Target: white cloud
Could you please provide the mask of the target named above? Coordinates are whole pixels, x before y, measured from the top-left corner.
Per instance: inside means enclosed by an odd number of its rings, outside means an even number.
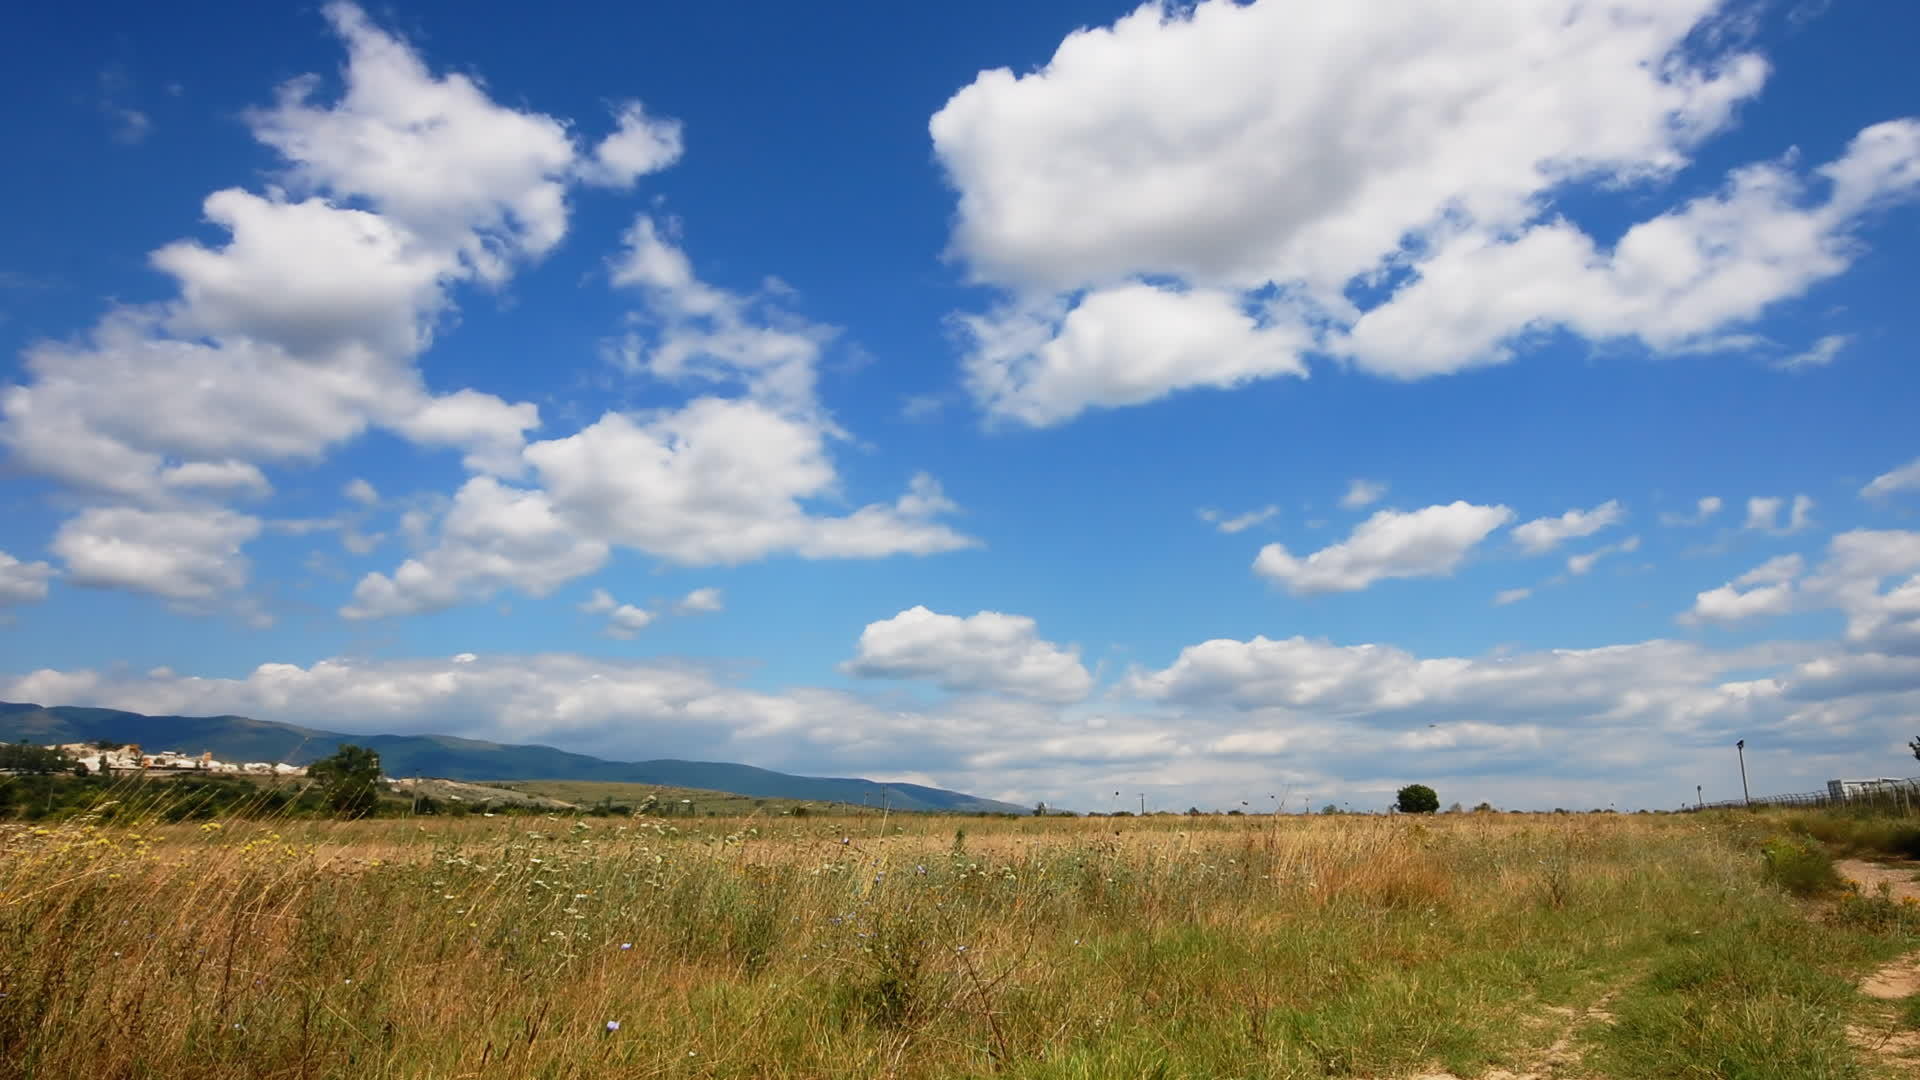
[[[687,255],[664,236],[661,226],[643,213],[623,236],[623,250],[610,267],[613,284],[638,288],[647,303],[646,321],[654,332],[632,331],[615,347],[616,358],[627,370],[678,383],[738,385],[755,398],[827,428],[814,401],[816,371],[823,347],[837,335],[836,329],[807,322],[764,297],[744,296],[698,280]]]
[[[0,550],[0,608],[38,602],[48,595],[48,582],[56,573],[50,564],[41,561],[25,562],[6,552]]]
[[[1218,531],[1228,534],[1236,534],[1273,518],[1279,513],[1279,508],[1273,504],[1262,508],[1233,516],[1228,516],[1225,512],[1211,508],[1202,508],[1197,515],[1204,521],[1214,524]]]
[[[1533,590],[1527,587],[1518,587],[1500,591],[1495,594],[1492,602],[1497,606],[1503,606],[1512,604],[1528,598],[1532,594]]]
[[[1694,513],[1684,514],[1665,512],[1660,515],[1660,523],[1665,526],[1674,527],[1696,526],[1702,524],[1719,513],[1724,504],[1719,496],[1705,496],[1697,501]]]
[[[840,480],[826,449],[838,430],[813,398],[820,346],[833,335],[769,306],[698,280],[685,253],[667,241],[654,221],[642,215],[625,235],[613,282],[641,289],[658,333],[629,335],[620,348],[628,369],[664,379],[731,386],[741,397],[701,396],[681,407],[642,414],[609,413],[574,434],[518,447],[521,429],[538,421],[535,415],[491,398],[462,401],[451,394],[448,441],[462,436],[490,453],[470,466],[511,475],[522,461],[535,469],[541,487],[509,496],[527,522],[487,521],[459,528],[460,503],[508,491],[494,484],[463,489],[436,545],[389,576],[369,574],[346,613],[365,616],[429,610],[509,585],[540,593],[598,567],[614,544],[687,565],[739,563],[784,553],[810,558],[871,558],[903,553],[927,554],[972,546],[975,542],[934,519],[956,509],[931,477],[917,474],[895,502],[870,504],[838,516],[817,511],[812,504],[838,500]],[[625,634],[638,629],[643,609],[633,608],[614,627]],[[491,445],[472,436],[491,432]]]
[[[942,396],[935,394],[911,394],[903,400],[900,410],[901,419],[915,422],[928,421],[938,417],[945,407],[946,401]]]
[[[469,479],[456,494],[439,527],[437,541],[427,550],[403,562],[392,574],[370,573],[357,584],[350,602],[339,613],[350,619],[377,618],[441,610],[467,600],[485,598],[509,586],[537,596],[601,568],[610,553],[606,543],[579,535],[559,518],[545,492],[514,488],[486,475]]]
[[[99,72],[97,105],[100,111],[112,123],[111,136],[115,142],[125,145],[136,145],[142,142],[151,134],[153,122],[149,113],[134,106],[135,87],[133,77],[123,65],[113,62]]]
[[[1877,499],[1901,492],[1920,490],[1920,458],[1912,462],[1879,475],[1860,490],[1861,497]]]
[[[1618,543],[1604,546],[1585,553],[1570,556],[1567,561],[1567,573],[1577,576],[1587,574],[1599,560],[1609,555],[1620,553],[1630,553],[1638,550],[1640,543],[1639,536],[1631,536]]]
[[[151,317],[123,311],[106,319],[84,345],[42,343],[29,348],[23,360],[34,381],[0,390],[0,435],[17,463],[80,489],[151,501],[164,487],[159,475],[169,459],[215,464],[231,461],[313,461],[327,448],[364,431],[371,413],[415,392],[409,375],[357,351],[337,366],[304,363],[276,347],[247,341],[226,345],[167,340],[154,334]]]
[[[256,139],[281,152],[285,168],[265,195],[230,188],[206,199],[206,216],[229,236],[219,247],[186,240],[158,250],[152,261],[179,282],[178,298],[155,306],[115,308],[83,344],[37,346],[26,355],[27,384],[0,388],[0,435],[17,461],[77,487],[171,510],[195,499],[265,495],[270,488],[256,463],[310,463],[371,427],[383,427],[423,447],[452,447],[482,477],[518,478],[537,466],[542,489],[470,482],[455,495],[435,538],[418,506],[401,523],[421,551],[390,574],[368,574],[345,611],[356,618],[434,609],[510,587],[543,593],[602,564],[612,542],[683,562],[733,562],[784,552],[810,557],[865,557],[950,550],[976,543],[934,519],[955,509],[931,477],[916,476],[898,499],[827,513],[843,494],[825,446],[842,435],[812,393],[820,352],[837,332],[793,316],[768,297],[734,293],[699,282],[686,258],[645,215],[636,221],[612,278],[640,289],[648,308],[621,346],[636,373],[740,389],[740,399],[705,398],[639,419],[613,415],[572,436],[525,445],[539,410],[468,387],[430,395],[414,362],[452,310],[451,289],[470,282],[501,286],[516,266],[547,254],[567,231],[566,187],[584,182],[623,187],[679,158],[681,127],[631,101],[617,106],[616,131],[584,152],[561,119],[496,104],[470,76],[433,72],[405,42],[375,27],[356,6],[333,2],[324,11],[349,53],[337,96],[311,75],[288,82],[275,105],[246,115]],[[370,484],[346,496],[372,506]]]
[[[653,757],[740,761],[814,775],[914,775],[939,786],[1076,808],[1113,809],[1116,791],[1148,793],[1151,805],[1222,807],[1288,790],[1363,806],[1384,806],[1396,786],[1417,778],[1467,802],[1489,797],[1506,806],[1664,805],[1738,734],[1780,789],[1806,788],[1902,749],[1920,690],[1920,664],[1897,655],[1840,653],[1813,645],[1770,645],[1718,651],[1683,642],[1651,641],[1593,649],[1423,657],[1387,646],[1257,638],[1192,645],[1164,668],[1134,671],[1121,689],[1129,698],[1065,706],[966,694],[927,709],[804,686],[770,693],[744,688],[716,670],[651,660],[611,660],[561,654],[263,664],[240,678],[199,677],[162,670],[36,671],[0,679],[0,699],[108,706],[160,713],[237,713],[349,732],[439,733],[509,742],[540,742],[615,759]],[[1381,748],[1419,755],[1418,775],[1408,776]],[[1590,749],[1569,759],[1563,748],[1576,740]]]
[[[1782,584],[1791,581],[1801,575],[1805,568],[1804,558],[1798,554],[1790,554],[1773,558],[1735,579],[1732,584],[1739,586]]]
[[[1008,290],[1000,313],[966,318],[976,337],[966,362],[968,385],[989,415],[1039,426],[1063,421],[1086,407],[1141,403],[1187,387],[1301,373],[1300,352],[1326,352],[1377,373],[1406,379],[1499,362],[1529,334],[1561,328],[1599,342],[1631,338],[1655,349],[1700,348],[1854,261],[1858,226],[1878,205],[1912,196],[1920,182],[1920,124],[1900,119],[1863,130],[1841,158],[1818,169],[1824,200],[1786,163],[1759,164],[1732,173],[1725,188],[1634,225],[1609,251],[1555,212],[1555,199],[1578,186],[1651,186],[1676,174],[1698,142],[1722,130],[1765,81],[1766,62],[1706,28],[1724,13],[1716,0],[1628,0],[1599,7],[1574,0],[1402,0],[1366,9],[1215,0],[1190,6],[1150,3],[1107,27],[1076,31],[1034,72],[983,71],[929,121],[936,151],[960,200],[952,247],[979,280]],[[1194,376],[1170,369],[1188,349],[1211,351]],[[1150,344],[1107,342],[1123,325]],[[1113,312],[1115,295],[1152,310]]]
[[[1838,608],[1846,617],[1845,641],[1854,648],[1920,655],[1920,572],[1920,532],[1887,530],[1854,530],[1831,537],[1826,560],[1803,582],[1803,593],[1823,606]],[[1882,592],[1886,579],[1901,576],[1905,578]]]
[[[0,388],[0,438],[16,463],[75,488],[166,511],[271,492],[260,463],[310,463],[375,425],[421,443],[463,449],[471,468],[510,475],[521,468],[522,433],[538,424],[537,410],[468,388],[431,397],[414,363],[452,309],[450,290],[473,279],[500,285],[516,263],[543,255],[566,231],[565,187],[578,151],[562,121],[497,105],[466,75],[435,76],[406,43],[376,28],[351,4],[333,3],[324,10],[350,54],[338,99],[318,102],[319,79],[308,76],[288,83],[275,106],[246,114],[254,136],[283,155],[284,169],[262,194],[228,188],[207,196],[203,212],[227,237],[216,247],[189,239],[163,246],[150,259],[178,285],[178,296],[156,304],[115,306],[78,342],[33,344],[24,354],[24,383]]]
[[[67,579],[75,585],[129,589],[189,605],[203,604],[245,586],[250,566],[240,547],[257,535],[261,527],[259,519],[225,510],[148,510],[126,507],[89,508],[62,524],[49,547],[65,563]]]
[[[605,588],[594,588],[587,601],[577,605],[577,611],[592,615],[604,615],[608,618],[602,633],[609,637],[624,640],[633,638],[639,632],[658,618],[654,613],[633,605],[619,602]]]
[[[293,203],[228,188],[206,197],[205,218],[228,234],[228,242],[216,250],[192,241],[175,242],[152,253],[152,264],[180,281],[181,299],[168,320],[168,328],[184,336],[271,342],[298,356],[320,359],[354,347],[385,356],[409,356],[430,344],[433,322],[446,305],[445,286],[466,275],[455,253],[422,244],[416,235],[378,213],[340,207],[319,196]]]
[[[1339,501],[1340,507],[1348,509],[1356,509],[1363,508],[1376,502],[1383,497],[1387,489],[1385,484],[1373,482],[1360,478],[1356,478],[1351,481],[1346,492]]]
[[[555,511],[578,531],[686,565],[732,564],[786,552],[809,558],[869,558],[901,553],[928,554],[968,547],[976,543],[932,519],[953,508],[931,477],[917,476],[908,492],[892,504],[870,504],[842,517],[812,514],[802,502],[832,496],[837,480],[819,426],[749,399],[699,398],[682,409],[642,421],[612,413],[572,436],[533,444],[525,451],[550,495]]]
[[[1776,557],[1722,586],[1698,594],[1693,609],[1682,617],[1682,621],[1695,624],[1706,622],[1730,622],[1757,616],[1783,614],[1793,609],[1796,599],[1794,580],[1804,572],[1806,562],[1798,553]]]
[[[1220,705],[1239,710],[1308,710],[1321,718],[1354,717],[1387,724],[1389,714],[1446,711],[1452,714],[1546,719],[1553,715],[1619,718],[1666,705],[1678,690],[1711,690],[1716,669],[1732,666],[1733,660],[1681,642],[1657,641],[1589,649],[1498,655],[1475,659],[1454,657],[1420,658],[1398,648],[1371,644],[1346,646],[1300,637],[1278,640],[1256,637],[1247,641],[1220,639],[1184,648],[1170,667],[1132,672],[1126,689],[1148,700],[1196,706]]]
[[[1189,11],[1148,4],[1113,25],[1069,34],[1046,66],[1019,77],[1005,69],[983,72],[930,120],[936,150],[961,198],[954,244],[982,277],[1062,290],[1139,274],[1166,274],[1251,288],[1270,281],[1302,281],[1326,291],[1379,267],[1381,257],[1448,214],[1506,222],[1530,216],[1533,200],[1567,178],[1642,174],[1676,168],[1686,145],[1725,124],[1733,105],[1758,91],[1766,66],[1756,56],[1683,57],[1679,45],[1715,6],[1710,0],[1624,3],[1603,11],[1572,3],[1455,1],[1352,10],[1271,3],[1200,3]]]
[[[566,232],[565,184],[577,150],[561,120],[497,105],[472,78],[454,72],[436,77],[407,43],[374,26],[357,6],[335,1],[323,10],[349,51],[343,93],[333,104],[313,104],[320,79],[304,75],[283,85],[276,106],[249,114],[256,136],[288,158],[290,183],[369,202],[379,213],[444,250],[454,250],[485,279],[501,281],[514,257],[544,255]]]
[[[1572,509],[1557,517],[1538,518],[1515,527],[1512,533],[1515,539],[1528,554],[1539,554],[1550,551],[1567,540],[1589,536],[1624,519],[1625,513],[1617,500],[1610,500],[1589,510]]]
[[[457,447],[467,450],[463,464],[472,471],[515,477],[524,471],[524,433],[541,425],[536,405],[528,403],[510,404],[494,395],[463,389],[421,402],[416,410],[396,418],[393,428],[420,445]]]
[[[1634,226],[1607,253],[1565,219],[1545,222],[1511,233],[1464,231],[1415,264],[1416,278],[1356,321],[1341,348],[1367,369],[1404,379],[1441,374],[1508,359],[1514,339],[1558,327],[1596,341],[1635,339],[1650,348],[1672,350],[1709,347],[1716,337],[1759,316],[1768,306],[1846,270],[1860,247],[1854,233],[1868,214],[1890,200],[1911,198],[1920,187],[1920,123],[1902,120],[1862,130],[1843,157],[1817,170],[1830,185],[1827,201],[1808,205],[1805,180],[1778,164],[1753,165],[1733,173],[1725,189]]]
[[[1837,610],[1846,617],[1843,641],[1852,649],[1920,656],[1920,532],[1889,530],[1856,530],[1832,536],[1825,559],[1810,573],[1804,573],[1804,562],[1799,555],[1776,557],[1724,586],[1698,594],[1691,610],[1681,616],[1682,622],[1731,622],[1752,617],[1815,610]],[[1902,579],[1885,588],[1888,578]]]
[[[583,161],[578,168],[586,182],[629,190],[641,176],[657,172],[674,164],[683,154],[683,132],[681,123],[675,119],[650,117],[640,101],[627,101],[616,112],[616,130],[596,145],[590,161]]]
[[[858,677],[926,680],[957,692],[1004,692],[1046,701],[1071,702],[1086,697],[1093,679],[1079,659],[1077,649],[1063,648],[1038,636],[1035,621],[1029,617],[986,611],[964,617],[940,614],[918,605],[891,618],[868,624],[861,634],[855,656],[842,669]]]
[[[1798,373],[1830,365],[1853,340],[1850,335],[1836,334],[1821,337],[1807,350],[1775,362],[1772,366],[1779,370]]]
[[[690,591],[674,605],[674,613],[682,615],[716,613],[724,610],[724,599],[721,589],[714,587],[701,587]]]
[[[350,481],[343,489],[342,494],[347,498],[357,503],[369,506],[379,503],[380,498],[378,492],[374,486],[364,478],[356,477]]]
[[[1783,497],[1750,497],[1747,504],[1747,517],[1743,527],[1748,530],[1761,531],[1777,535],[1786,535],[1802,531],[1812,526],[1811,512],[1815,504],[1811,497],[1800,493],[1792,497],[1787,521],[1783,524],[1779,521],[1781,510],[1789,508],[1788,500]]]
[[[221,494],[237,498],[262,498],[272,494],[272,486],[260,469],[248,463],[230,460],[219,462],[191,462],[163,469],[156,478],[163,490]]]
[[[1232,294],[1213,290],[1180,291],[1128,283],[1090,293],[1068,311],[1058,306],[1015,308],[960,319],[973,344],[966,362],[966,380],[975,398],[993,414],[1039,428],[1066,422],[1085,410],[1139,404],[1184,389],[1234,387],[1259,378],[1308,374],[1300,354],[1312,340],[1302,324],[1252,311]]]
[[[655,620],[655,614],[630,604],[620,604],[608,613],[608,622],[604,632],[607,636],[623,640],[630,639]]]
[[[1385,578],[1448,576],[1474,547],[1513,517],[1512,511],[1504,506],[1479,506],[1460,501],[1409,512],[1380,510],[1356,527],[1347,540],[1298,559],[1278,542],[1264,547],[1254,562],[1254,571],[1297,594],[1356,591]]]

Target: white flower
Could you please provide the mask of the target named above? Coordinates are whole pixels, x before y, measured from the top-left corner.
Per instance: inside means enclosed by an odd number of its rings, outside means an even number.
[[[605,1030],[609,1032],[614,1032],[619,1030],[621,1025],[619,1021],[615,1020],[606,1020]]]

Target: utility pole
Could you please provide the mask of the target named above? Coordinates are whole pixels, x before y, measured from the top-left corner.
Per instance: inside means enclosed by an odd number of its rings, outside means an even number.
[[[1696,784],[1696,809],[1703,809],[1703,785]]]
[[[1736,748],[1739,759],[1743,790],[1743,802],[1750,807],[1751,801],[1746,772],[1744,765],[1744,739],[1736,741]]]
[[[1145,817],[1144,797],[1144,793],[1140,793],[1139,798],[1140,816]]]

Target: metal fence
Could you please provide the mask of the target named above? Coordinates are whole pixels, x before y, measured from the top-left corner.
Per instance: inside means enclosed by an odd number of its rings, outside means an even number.
[[[1850,786],[1837,794],[1830,790],[1805,793],[1755,796],[1750,799],[1735,799],[1689,805],[1690,810],[1759,808],[1766,807],[1805,807],[1871,809],[1911,813],[1920,811],[1920,777]]]

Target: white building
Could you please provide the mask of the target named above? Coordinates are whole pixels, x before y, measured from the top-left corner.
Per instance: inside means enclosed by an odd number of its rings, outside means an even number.
[[[1875,778],[1871,779],[1830,779],[1827,785],[1829,797],[1838,800],[1846,800],[1881,793],[1890,793],[1913,787],[1908,781],[1897,778]]]

